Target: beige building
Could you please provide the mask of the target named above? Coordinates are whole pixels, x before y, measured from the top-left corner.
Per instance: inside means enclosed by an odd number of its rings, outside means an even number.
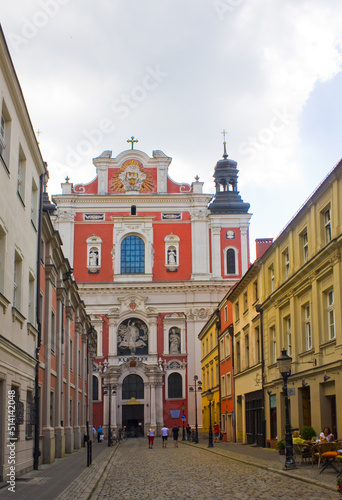
[[[341,276],[342,172],[342,162],[338,163],[296,214],[262,258],[262,275],[260,301],[263,319],[265,370],[264,375],[266,395],[267,441],[282,437],[285,423],[284,404],[282,385],[276,361],[284,347],[292,358],[292,372],[288,386],[290,394],[291,426],[295,428],[311,424],[318,434],[324,426],[330,427],[335,436],[342,437],[342,357],[341,306]]]

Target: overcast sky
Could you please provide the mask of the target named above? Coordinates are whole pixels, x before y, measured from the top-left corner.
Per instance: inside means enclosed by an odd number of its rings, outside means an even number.
[[[197,174],[204,183],[204,191],[214,193],[213,173],[215,164],[222,154],[222,129],[227,131],[228,156],[238,162],[240,195],[251,205],[251,258],[255,255],[255,237],[276,237],[295,212],[342,156],[341,140],[342,124],[341,100],[342,78],[342,2],[338,0],[99,0],[15,0],[2,5],[1,22],[35,130],[42,130],[39,139],[44,159],[48,162],[50,174],[48,189],[50,195],[61,192],[60,184],[68,174],[72,183],[89,182],[96,174],[91,160],[105,150],[113,150],[113,157],[128,148],[127,140],[133,135],[140,141],[136,147],[151,156],[153,150],[161,150],[173,159],[168,173],[174,181],[191,183]]]

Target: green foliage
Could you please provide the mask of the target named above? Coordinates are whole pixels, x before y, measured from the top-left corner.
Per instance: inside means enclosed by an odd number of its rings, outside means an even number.
[[[309,441],[313,438],[316,437],[317,434],[315,430],[312,426],[303,426],[300,430],[300,434],[302,439]]]
[[[276,449],[280,451],[282,450],[285,450],[285,440],[284,438],[282,439],[278,441],[277,440]]]

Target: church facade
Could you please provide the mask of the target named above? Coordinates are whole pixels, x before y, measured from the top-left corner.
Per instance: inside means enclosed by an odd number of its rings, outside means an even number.
[[[249,204],[243,202],[237,189],[238,170],[236,162],[227,158],[225,142],[223,159],[218,161],[214,170],[215,195],[203,193],[203,183],[196,177],[192,184],[174,182],[168,174],[172,159],[160,151],[153,151],[151,157],[141,151],[133,149],[134,141],[131,148],[114,157],[111,151],[106,151],[93,160],[97,175],[90,183],[74,185],[67,179],[62,185],[62,194],[53,197],[57,210],[54,223],[61,235],[65,252],[70,261],[80,292],[98,336],[97,353],[93,367],[93,411],[95,425],[103,427],[106,433],[109,425],[113,428],[125,427],[129,436],[142,435],[151,424],[159,431],[164,422],[167,426],[182,425],[181,417],[192,426],[197,418],[200,427],[202,415],[196,415],[196,395],[191,390],[195,376],[200,375],[200,344],[197,335],[227,291],[240,279],[249,266]]]

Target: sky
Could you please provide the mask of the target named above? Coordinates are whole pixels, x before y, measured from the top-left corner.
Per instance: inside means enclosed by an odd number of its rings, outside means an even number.
[[[161,150],[173,159],[168,173],[174,181],[191,183],[197,174],[204,183],[204,193],[214,193],[213,169],[223,153],[223,130],[227,131],[226,140],[229,157],[238,162],[239,176],[238,188],[244,202],[250,203],[251,220],[250,225],[251,261],[255,258],[255,238],[276,237],[298,209],[342,156],[341,140],[342,124],[342,4],[340,0],[187,0],[14,0],[2,4],[0,19],[35,131],[40,131],[39,144],[50,173],[48,189],[50,195],[60,193],[66,175],[74,184],[90,182],[96,175],[91,159],[110,149],[114,157],[131,146],[126,142],[132,135],[139,141],[135,147],[152,156],[152,150]]]

